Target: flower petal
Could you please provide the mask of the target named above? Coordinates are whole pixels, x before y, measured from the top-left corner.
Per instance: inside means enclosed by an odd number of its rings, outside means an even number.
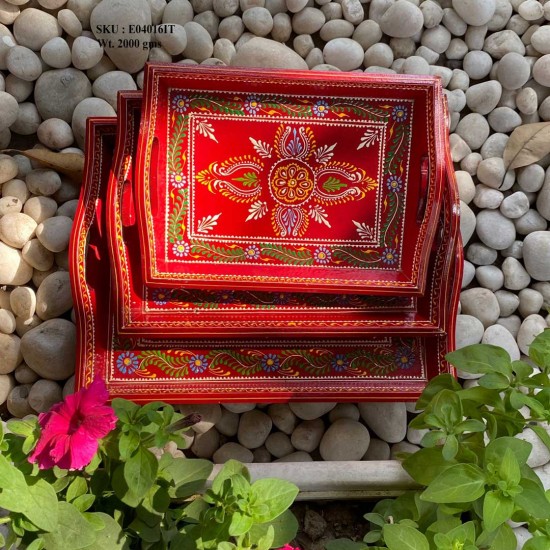
[[[86,432],[82,430],[79,430],[71,436],[70,455],[70,459],[69,466],[64,466],[71,470],[77,469],[78,470],[83,468],[89,464],[98,450],[98,440],[88,436]]]

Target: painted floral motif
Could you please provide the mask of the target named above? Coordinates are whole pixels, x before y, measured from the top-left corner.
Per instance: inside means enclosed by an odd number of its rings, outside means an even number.
[[[174,242],[172,249],[173,249],[173,253],[178,257],[184,257],[188,255],[189,253],[189,246],[186,242],[180,241],[175,243]]]
[[[170,289],[155,288],[152,292],[152,298],[154,303],[158,305],[165,305],[170,299]]]
[[[402,105],[398,105],[393,108],[392,113],[392,119],[397,122],[402,122],[406,120],[408,115],[408,112],[406,107]]]
[[[318,148],[314,132],[310,127],[281,124],[276,130],[273,143],[274,162],[269,171],[265,170],[263,161],[250,155],[231,158],[221,163],[215,162],[195,176],[198,183],[208,186],[211,192],[218,192],[235,202],[259,205],[245,221],[262,218],[270,210],[261,205],[267,204],[260,198],[270,195],[274,203],[271,209],[271,223],[276,237],[302,237],[307,231],[310,219],[330,227],[325,207],[363,199],[369,191],[376,189],[378,182],[367,175],[366,171],[350,163],[329,160],[332,155],[319,155],[318,151],[332,151],[337,144]],[[247,98],[249,103],[248,110],[258,104]],[[250,140],[254,144],[258,140]]]
[[[116,364],[118,370],[123,374],[133,374],[139,367],[139,360],[135,353],[127,351],[121,354],[117,359]]]
[[[332,363],[332,367],[335,372],[341,372],[345,370],[348,366],[349,362],[346,356],[342,354],[337,354],[333,359]]]
[[[317,116],[322,117],[326,116],[329,110],[329,106],[327,102],[324,100],[319,100],[313,105],[312,109],[313,113]]]
[[[314,254],[314,258],[317,263],[322,264],[326,264],[330,262],[331,258],[331,250],[326,247],[319,247],[315,250]]]
[[[260,249],[255,245],[251,245],[245,248],[245,255],[246,259],[251,260],[255,260],[259,258],[260,256]]]
[[[278,370],[280,365],[279,359],[277,355],[273,354],[267,354],[263,356],[261,363],[262,369],[266,372],[274,372]]]
[[[396,366],[400,369],[408,369],[414,366],[416,359],[414,352],[410,347],[403,346],[397,349],[394,360]]]
[[[250,114],[256,114],[262,106],[259,96],[255,95],[248,95],[244,103],[244,110]]]
[[[398,260],[398,253],[396,249],[392,248],[387,248],[383,250],[382,255],[382,262],[385,264],[390,265],[394,265]]]
[[[180,172],[171,172],[169,175],[169,179],[171,186],[172,186],[177,189],[180,189],[186,186],[187,182],[187,179],[185,175]]]
[[[191,371],[197,374],[203,373],[208,367],[208,362],[207,358],[203,355],[193,355],[189,360],[189,367]]]
[[[172,101],[172,105],[175,111],[179,113],[185,113],[189,109],[190,105],[190,99],[184,95],[179,94],[174,97]]]
[[[386,184],[389,191],[394,192],[399,192],[402,190],[403,184],[402,178],[396,175],[390,175],[387,180]]]

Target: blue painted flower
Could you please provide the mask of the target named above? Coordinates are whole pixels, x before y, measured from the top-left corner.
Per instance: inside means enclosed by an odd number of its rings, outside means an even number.
[[[279,359],[277,355],[273,354],[265,354],[262,359],[262,367],[264,371],[269,372],[274,372],[278,370],[280,365]]]
[[[326,264],[330,262],[331,260],[331,251],[327,248],[322,246],[318,248],[317,248],[314,253],[314,261],[320,264]]]
[[[186,243],[182,241],[177,241],[179,242],[174,243],[172,249],[174,254],[179,257],[184,257],[188,255],[189,253],[189,245]]]
[[[190,100],[187,96],[179,94],[172,99],[172,106],[177,112],[182,113],[186,112],[190,106]]]
[[[414,352],[410,347],[403,346],[398,348],[395,354],[394,358],[394,362],[397,367],[401,369],[408,369],[414,366],[416,359]]]
[[[390,175],[386,183],[388,189],[392,192],[400,192],[403,186],[403,182],[401,177],[394,175]]]
[[[169,180],[171,185],[176,188],[179,189],[185,187],[187,183],[187,179],[185,175],[179,172],[171,172],[169,176]]]
[[[393,108],[392,113],[392,119],[397,122],[401,122],[407,119],[408,113],[407,108],[403,105],[398,105]]]
[[[316,116],[320,117],[324,117],[329,111],[329,104],[324,100],[318,100],[313,106],[313,112]]]
[[[255,95],[248,95],[244,103],[244,109],[250,114],[256,114],[261,107],[261,102],[259,96]]]
[[[395,264],[398,260],[398,253],[395,249],[391,248],[387,248],[383,250],[382,255],[382,262],[386,264],[391,265]]]
[[[248,260],[255,260],[259,258],[260,256],[260,249],[255,245],[249,245],[245,250],[245,258]]]
[[[223,290],[216,292],[216,300],[217,302],[226,303],[231,302],[234,300],[234,296],[235,292],[231,290]]]
[[[165,305],[168,301],[170,298],[170,290],[168,289],[156,288],[152,290],[152,298],[155,304],[160,305]]]
[[[272,300],[274,304],[281,305],[288,304],[291,299],[291,295],[287,293],[281,292],[276,292],[278,293],[273,293]]]
[[[122,374],[133,374],[139,367],[139,361],[138,357],[133,352],[126,351],[119,355],[116,361],[116,366]]]
[[[341,354],[336,354],[332,361],[332,367],[335,372],[341,372],[345,370],[349,365],[349,361],[345,355]]]
[[[203,373],[208,367],[208,361],[204,355],[193,355],[189,360],[189,367],[191,371],[197,374]]]

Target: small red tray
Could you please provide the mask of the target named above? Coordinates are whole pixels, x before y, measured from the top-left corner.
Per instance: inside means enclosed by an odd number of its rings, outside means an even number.
[[[334,335],[379,334],[417,334],[441,333],[441,320],[448,312],[448,295],[456,292],[457,284],[453,267],[459,228],[457,217],[452,215],[453,195],[446,192],[446,203],[439,226],[443,230],[433,248],[428,275],[427,295],[420,297],[359,295],[253,291],[241,290],[149,287],[142,282],[142,258],[139,249],[139,234],[135,219],[132,196],[136,146],[141,116],[142,96],[141,92],[124,92],[119,95],[117,144],[106,204],[106,215],[113,274],[115,279],[113,297],[118,333],[129,335],[164,335],[192,337],[239,335],[264,336],[282,333],[287,337],[329,334]]]
[[[434,77],[211,68],[156,64],[146,66],[144,89],[144,116],[138,142],[136,187],[137,221],[143,253],[144,281],[148,286],[218,288],[307,292],[402,295],[420,295],[425,291],[430,251],[439,216],[444,179],[446,130],[441,82]]]
[[[105,206],[116,128],[113,119],[89,119],[87,129],[88,148],[85,179],[82,188],[80,205],[75,218],[70,246],[71,276],[78,329],[76,386],[88,385],[95,375],[106,380],[111,397],[124,397],[139,401],[158,399],[173,402],[241,401],[268,402],[295,400],[323,401],[416,399],[428,379],[450,369],[443,356],[454,346],[454,316],[442,320],[443,335],[428,337],[396,337],[384,336],[348,339],[314,338],[287,340],[283,336],[241,340],[233,338],[185,339],[122,336],[117,333],[111,294],[113,287],[105,223]],[[449,311],[455,311],[458,297],[456,293],[449,297]],[[459,276],[462,252],[458,248],[456,269]]]

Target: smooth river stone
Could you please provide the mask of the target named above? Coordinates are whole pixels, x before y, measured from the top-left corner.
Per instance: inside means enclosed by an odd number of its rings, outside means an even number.
[[[460,299],[463,314],[470,315],[476,317],[483,325],[486,328],[494,324],[500,315],[500,308],[497,299],[492,291],[482,288],[473,288],[461,292]]]
[[[307,403],[293,402],[288,404],[292,412],[299,418],[303,420],[312,420],[316,418],[319,418],[333,409],[336,405],[336,403],[328,402],[315,402]]]
[[[349,71],[357,68],[362,65],[364,58],[364,52],[362,48],[359,44],[348,38],[336,38],[326,43],[323,49],[323,57],[326,64],[332,65],[343,71]]]
[[[319,450],[321,457],[326,461],[360,461],[367,451],[370,443],[370,435],[368,430],[362,423],[349,419],[338,419],[326,431],[320,443]]]
[[[371,428],[379,438],[389,443],[396,443],[401,441],[405,438],[407,429],[407,411],[404,403],[398,402],[392,403],[359,403],[358,406],[362,418],[369,428]]]
[[[75,369],[76,343],[76,329],[73,323],[64,319],[51,319],[44,322],[26,333],[21,339],[21,352],[26,364],[43,378],[53,380],[64,380],[73,374]]]
[[[23,259],[20,251],[7,245],[0,241],[0,257],[2,260],[0,263],[0,285],[22,285],[26,283],[32,278],[33,270],[31,266]]]
[[[66,68],[64,69],[57,69],[44,72],[36,81],[34,93],[35,102],[42,119],[59,118],[70,124],[75,107],[84,99],[92,95],[92,87],[85,73],[73,68]]]
[[[142,47],[146,43],[151,41],[151,34],[147,32],[129,32],[129,25],[148,26],[152,24],[150,4],[146,0],[102,0],[93,10],[90,17],[90,26],[96,38],[106,40],[105,52],[118,68],[129,73],[135,73],[141,70],[144,66],[149,54],[149,49]],[[103,25],[111,26],[114,22],[118,24],[118,32],[114,33],[99,32]],[[138,44],[134,47],[117,47],[119,39],[131,44]]]
[[[73,307],[73,302],[70,283],[69,273],[65,271],[58,271],[47,276],[43,281],[36,294],[36,313],[42,320],[46,320],[59,317],[69,310]]]
[[[62,30],[56,18],[44,11],[33,8],[26,8],[16,19],[13,26],[13,33],[18,44],[29,48],[34,51],[39,51],[46,42],[53,38],[61,36]]]
[[[411,2],[404,0],[397,0],[397,2],[391,4],[381,17],[379,22],[381,30],[390,37],[404,38],[413,37],[422,29],[424,21],[424,17],[421,10]]]
[[[489,247],[495,250],[502,250],[510,246],[514,241],[516,237],[516,232],[515,227],[512,221],[502,215],[499,211],[493,210],[482,210],[477,216],[476,231],[481,241]]]
[[[539,281],[550,281],[550,233],[547,231],[535,231],[525,237],[523,247],[523,256],[525,267],[530,276]]]
[[[231,61],[231,66],[244,67],[259,67],[289,69],[308,69],[307,63],[296,53],[285,45],[275,41],[259,37],[255,37],[239,48],[237,52]]]
[[[452,0],[452,6],[457,13],[468,25],[479,26],[487,24],[491,19],[495,11],[496,4],[495,0]]]
[[[483,344],[488,344],[500,347],[507,351],[513,361],[520,359],[520,350],[513,335],[504,327],[500,325],[493,325],[486,329],[481,342]]]
[[[8,374],[14,371],[18,365],[22,362],[22,358],[20,344],[20,338],[13,334],[4,334],[0,333],[0,375]]]
[[[238,428],[237,437],[240,444],[249,449],[254,449],[264,444],[270,432],[273,424],[271,418],[265,413],[257,409],[244,413],[241,417]]]

